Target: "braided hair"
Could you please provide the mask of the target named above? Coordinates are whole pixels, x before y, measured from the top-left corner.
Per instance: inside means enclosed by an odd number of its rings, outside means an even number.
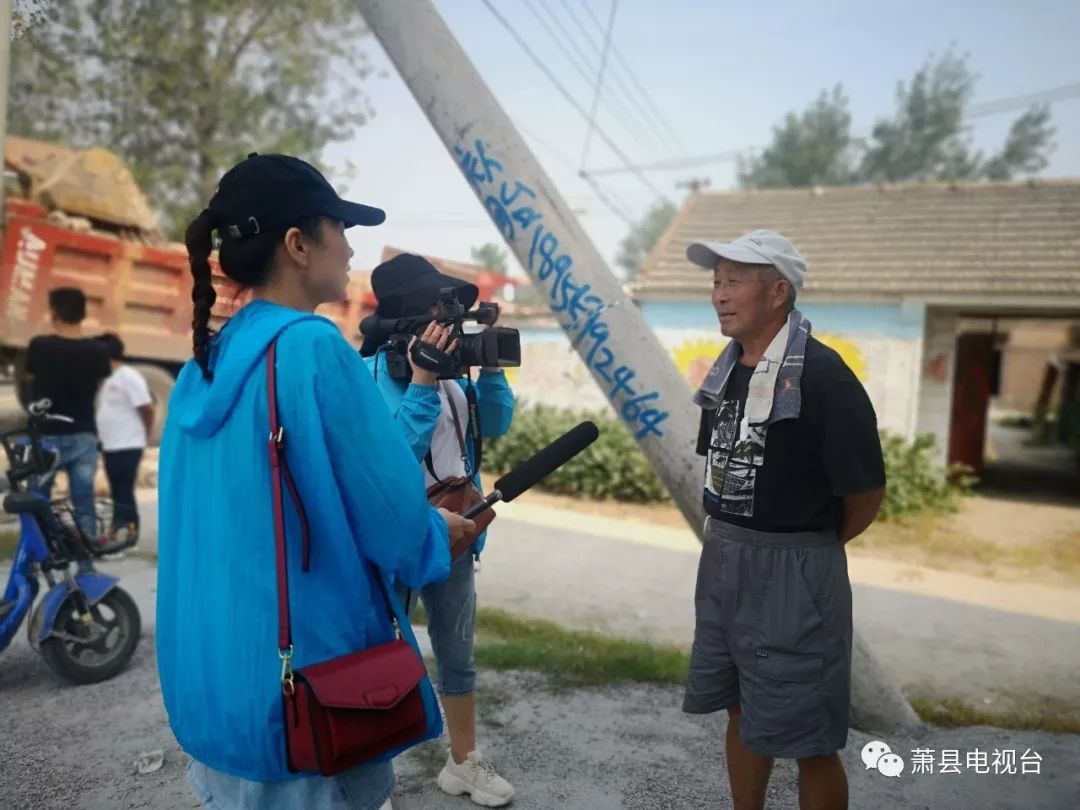
[[[213,373],[209,366],[211,339],[212,335],[209,323],[212,309],[217,297],[213,284],[209,259],[212,250],[213,214],[205,208],[189,225],[185,234],[185,239],[193,282],[192,292],[193,310],[192,328],[194,357],[201,369],[205,380],[213,380]]]
[[[293,225],[240,238],[233,237],[224,228],[229,218],[209,208],[203,210],[188,226],[185,236],[193,282],[192,294],[193,308],[192,332],[194,356],[206,380],[213,381],[213,372],[210,366],[210,355],[214,334],[209,325],[213,306],[217,299],[217,294],[213,286],[209,259],[213,248],[213,234],[216,229],[220,241],[218,261],[224,274],[239,286],[237,298],[247,290],[265,285],[273,270],[276,251],[286,232],[292,227],[298,228],[305,237],[317,243],[321,238],[320,217],[303,218]]]

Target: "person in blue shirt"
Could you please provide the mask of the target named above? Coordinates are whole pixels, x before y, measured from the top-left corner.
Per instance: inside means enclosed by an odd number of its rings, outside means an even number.
[[[429,507],[412,451],[395,427],[367,368],[333,323],[313,314],[319,304],[345,298],[350,256],[343,229],[353,225],[378,225],[386,216],[381,210],[341,200],[321,174],[303,161],[282,155],[252,155],[225,174],[208,206],[186,229],[192,276],[194,358],[183,367],[173,394],[159,455],[159,544],[156,643],[162,695],[172,731],[191,759],[187,775],[197,799],[213,808],[359,808],[373,810],[387,803],[395,781],[389,760],[370,762],[333,777],[291,772],[287,766],[278,637],[276,546],[272,505],[266,365],[267,348],[275,339],[279,418],[288,435],[286,456],[311,527],[309,569],[301,569],[299,517],[287,499],[286,554],[295,669],[387,642],[395,636],[376,576],[418,588],[445,579],[449,570],[449,541],[474,528],[471,521]],[[251,300],[215,333],[209,328],[215,296],[209,260],[215,230],[220,240],[219,261],[224,275],[251,292]],[[421,686],[429,723],[425,739],[442,733],[432,685],[425,680]],[[416,650],[416,642],[400,605],[393,607],[406,638]]]
[[[480,558],[486,537],[481,533],[470,550],[452,563],[450,576],[444,582],[428,585],[419,592],[428,614],[428,630],[438,667],[438,684],[450,739],[450,752],[436,782],[443,791],[457,796],[467,792],[475,803],[490,807],[504,806],[513,799],[514,789],[476,749],[475,665],[473,658],[473,639],[476,604],[473,563]],[[438,380],[434,373],[413,366],[410,382],[391,378],[385,352],[379,352],[378,338],[367,338],[361,350],[388,405],[409,444],[429,487],[444,479],[467,477],[481,488],[469,423],[470,414],[465,391],[471,380]],[[375,314],[396,318],[429,314],[437,318],[442,312],[441,296],[451,289],[457,302],[470,309],[480,295],[477,286],[441,273],[422,256],[401,254],[374,269],[371,279],[373,293],[379,303]],[[514,410],[513,394],[501,369],[481,369],[475,387],[480,435],[487,437],[502,436],[509,430]],[[421,338],[440,349],[453,351],[448,327],[432,322]]]

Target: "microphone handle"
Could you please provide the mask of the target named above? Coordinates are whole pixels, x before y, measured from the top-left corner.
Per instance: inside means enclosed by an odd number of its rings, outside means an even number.
[[[481,501],[468,508],[461,516],[467,519],[471,519],[482,512],[490,508],[495,504],[502,500],[502,494],[498,489],[494,490]]]

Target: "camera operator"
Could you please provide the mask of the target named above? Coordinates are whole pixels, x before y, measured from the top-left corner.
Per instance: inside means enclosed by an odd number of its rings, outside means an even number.
[[[513,798],[513,788],[476,749],[475,669],[473,650],[475,607],[474,560],[479,560],[486,534],[481,532],[469,551],[454,560],[446,582],[427,585],[420,591],[428,616],[428,629],[437,662],[438,680],[450,738],[450,755],[437,780],[440,789],[455,796],[467,792],[475,803],[487,806],[503,806]],[[410,353],[411,381],[392,378],[379,338],[366,337],[362,351],[384,397],[420,463],[429,489],[447,479],[466,477],[481,487],[475,445],[471,442],[473,413],[466,395],[471,379],[439,380],[437,374],[417,366]],[[449,290],[465,310],[471,308],[480,294],[476,286],[444,274],[420,256],[401,254],[375,268],[370,281],[378,304],[377,315],[396,318],[430,315],[433,319],[418,339],[452,355],[459,343],[451,338],[452,325],[440,324],[438,318],[445,315],[443,300]],[[515,398],[501,369],[482,368],[475,389],[480,436],[492,437],[506,434],[512,419]]]

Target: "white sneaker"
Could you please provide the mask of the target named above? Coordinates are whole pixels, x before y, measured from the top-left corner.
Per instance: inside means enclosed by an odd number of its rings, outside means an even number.
[[[498,774],[489,760],[474,751],[469,754],[465,762],[458,765],[450,754],[447,763],[438,776],[437,783],[439,788],[447,794],[457,796],[468,793],[473,803],[487,807],[500,807],[509,803],[514,795],[514,788]]]

